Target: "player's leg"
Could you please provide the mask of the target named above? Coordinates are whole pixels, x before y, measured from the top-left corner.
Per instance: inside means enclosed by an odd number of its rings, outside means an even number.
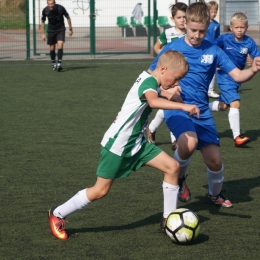
[[[119,177],[123,174],[128,174],[133,170],[126,167],[125,166],[124,158],[116,155],[103,148],[101,151],[101,155],[97,171],[98,176],[95,185],[89,188],[80,191],[66,202],[57,207],[53,207],[53,208],[49,210],[49,219],[51,230],[54,236],[58,238],[63,240],[69,238],[65,230],[65,218],[78,210],[81,210],[93,201],[100,199],[107,195],[112,185],[115,178]],[[110,162],[113,161],[113,164]]]
[[[47,43],[50,47],[50,57],[52,64],[52,69],[55,71],[57,68],[56,62],[56,58],[55,47],[57,42],[56,39],[56,34],[51,32],[49,32],[48,35],[47,39]]]
[[[214,90],[215,79],[215,75],[214,75],[211,82],[210,83],[208,91],[208,96],[212,98],[217,98],[219,97],[219,93],[218,95]]]
[[[160,224],[162,229],[164,229],[165,225],[165,221],[168,216],[171,212],[177,208],[178,191],[179,191],[178,181],[179,165],[174,159],[164,152],[162,150],[162,152],[152,159],[145,163],[146,166],[149,166],[157,169],[164,173],[164,178],[162,188],[163,188],[164,202],[163,216]]]
[[[63,52],[63,46],[64,42],[62,41],[58,41],[57,44],[58,51],[57,54],[58,57],[57,70],[60,71],[62,70],[62,66],[61,62],[62,64]]]
[[[215,205],[223,207],[232,207],[232,203],[221,193],[224,179],[223,175],[224,173],[224,167],[222,163],[219,145],[212,143],[208,145],[201,147],[200,150],[202,154],[204,161],[207,166],[207,170],[208,188],[207,196]]]
[[[58,72],[62,70],[62,66],[61,62],[62,64],[63,52],[63,48],[65,40],[65,31],[62,31],[58,33],[56,37],[57,41],[57,45],[58,53],[57,52],[58,59],[57,68]]]
[[[96,183],[94,186],[80,191],[67,201],[61,205],[57,207],[53,207],[53,208],[49,210],[49,220],[52,233],[54,236],[62,240],[68,239],[68,234],[66,233],[65,226],[65,218],[69,215],[77,211],[82,209],[95,200],[99,199],[105,196],[108,192],[114,181],[110,179],[105,179],[98,176]]]
[[[191,197],[191,194],[186,182],[188,166],[189,166],[190,160],[191,157],[196,148],[198,140],[197,137],[196,132],[190,131],[189,132],[185,132],[181,134],[178,138],[178,146],[174,153],[174,159],[178,161],[180,165],[179,180],[179,187],[180,185],[179,193],[178,197],[180,201],[185,202],[189,201]]]
[[[243,145],[250,141],[250,138],[241,134],[240,127],[240,103],[239,99],[234,101],[230,103],[230,108],[228,116],[230,127],[233,133],[234,145],[238,147]]]
[[[185,113],[181,111],[165,111],[166,123],[170,131],[174,133],[177,140],[177,144],[178,146],[174,153],[174,159],[179,162],[180,166],[179,179],[179,185],[180,187],[178,196],[180,201],[186,202],[190,199],[191,195],[185,180],[186,180],[186,174],[190,160],[190,158],[195,150],[198,142],[196,130],[192,121],[190,117]],[[175,123],[178,122],[178,124]]]
[[[156,114],[155,117],[146,128],[147,141],[151,143],[155,144],[155,136],[157,128],[163,123],[164,119],[164,113],[162,109],[159,109]]]

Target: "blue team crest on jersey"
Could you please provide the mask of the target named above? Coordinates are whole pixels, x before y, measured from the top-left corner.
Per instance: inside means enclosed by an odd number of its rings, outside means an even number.
[[[240,54],[248,54],[248,48],[245,48],[241,47],[240,52]]]
[[[207,54],[203,55],[201,57],[201,63],[210,64],[214,63],[213,62],[213,55]]]

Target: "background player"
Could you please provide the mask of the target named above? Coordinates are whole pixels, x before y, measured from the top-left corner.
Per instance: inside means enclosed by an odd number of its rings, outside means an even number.
[[[46,17],[48,18],[48,31],[47,44],[50,45],[50,56],[53,66],[53,70],[57,70],[58,72],[62,70],[61,64],[63,55],[63,47],[65,40],[65,30],[66,30],[64,22],[64,16],[66,16],[69,27],[68,33],[70,37],[73,34],[72,25],[69,15],[64,7],[60,5],[55,3],[55,0],[47,0],[47,6],[42,11],[41,25],[42,39],[44,41],[46,41],[45,29],[45,25]],[[55,47],[57,43],[58,52],[57,54],[58,58],[58,62],[56,66],[56,58]]]
[[[191,117],[185,112],[178,110],[164,110],[166,123],[171,132],[173,132],[177,139],[178,147],[174,154],[174,158],[180,163],[179,184],[180,188],[179,193],[179,199],[185,202],[190,199],[190,192],[185,180],[188,166],[192,155],[195,149],[200,150],[207,168],[208,188],[207,196],[215,205],[223,207],[232,207],[232,203],[221,192],[224,179],[224,167],[221,159],[219,137],[215,125],[213,117],[210,112],[207,93],[209,84],[218,66],[222,71],[230,75],[236,82],[243,82],[249,80],[256,72],[260,70],[260,57],[255,58],[251,68],[243,70],[238,69],[225,53],[216,45],[204,40],[210,20],[209,10],[207,6],[204,2],[196,2],[188,6],[186,14],[186,35],[177,41],[167,44],[160,53],[150,67],[148,71],[154,71],[158,60],[165,51],[172,50],[176,50],[182,52],[189,63],[190,68],[187,74],[179,83],[182,89],[181,96],[184,102],[188,104],[195,103],[200,109],[201,113],[200,118]]]
[[[176,25],[171,28],[164,30],[160,36],[159,40],[157,42],[154,46],[154,51],[158,54],[164,46],[168,43],[176,40],[184,36],[186,32],[185,24],[186,22],[186,14],[187,6],[186,4],[181,2],[177,2],[177,3],[171,6],[170,5],[171,14],[171,18],[172,22]],[[158,110],[155,116],[155,117],[147,127],[146,130],[147,138],[148,142],[154,143],[155,145],[155,136],[157,128],[163,123],[164,119],[164,114],[163,110]],[[177,144],[175,136],[171,133],[170,132],[171,136],[172,150],[174,150],[177,148]],[[180,101],[182,100],[178,100],[176,101]]]
[[[144,165],[158,169],[164,173],[163,189],[164,199],[164,211],[162,221],[162,228],[165,224],[165,219],[177,206],[179,165],[175,160],[153,144],[146,142],[144,135],[144,130],[146,126],[148,118],[153,108],[172,109],[182,109],[191,115],[196,114],[199,118],[199,108],[195,105],[190,105],[169,101],[173,93],[180,90],[178,87],[174,88],[172,93],[165,90],[177,85],[179,80],[188,72],[188,64],[184,56],[180,53],[173,51],[168,51],[161,56],[158,62],[156,69],[150,74],[145,71],[141,73],[130,90],[126,98],[122,107],[115,120],[105,134],[101,142],[101,156],[97,171],[97,179],[94,186],[80,191],[65,203],[57,207],[52,208],[49,212],[49,219],[50,225],[53,235],[62,240],[68,239],[68,235],[65,230],[65,217],[78,210],[82,209],[93,201],[103,198],[107,195],[115,179],[126,177],[133,171],[137,170]],[[159,89],[161,85],[161,93],[167,100],[158,97]]]
[[[214,1],[211,1],[207,3],[210,13],[210,22],[205,39],[213,43],[220,35],[220,25],[215,19],[217,15],[218,11],[218,3]],[[212,98],[217,98],[220,96],[214,90],[215,76],[214,74],[213,78],[210,83],[208,91],[208,96]]]
[[[244,69],[249,55],[253,57],[260,56],[260,51],[259,53],[258,47],[253,39],[245,34],[248,28],[248,20],[246,14],[239,12],[234,14],[231,18],[230,23],[230,30],[233,32],[230,34],[224,34],[219,37],[215,42],[229,57],[238,68],[242,70]],[[227,74],[221,70],[217,70],[217,81],[221,94],[219,100],[209,103],[211,111],[225,111],[230,106],[228,117],[229,122],[232,132],[234,141],[234,145],[238,147],[244,145],[250,140],[248,136],[241,135],[240,128],[240,97],[238,93],[238,90],[241,85],[242,84],[235,81]]]

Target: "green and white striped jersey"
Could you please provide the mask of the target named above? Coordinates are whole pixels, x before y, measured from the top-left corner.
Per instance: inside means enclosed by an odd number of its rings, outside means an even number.
[[[170,42],[174,41],[186,35],[177,31],[176,30],[173,26],[172,28],[166,29],[164,30],[160,36],[159,40],[162,45],[163,46]]]
[[[147,100],[141,97],[148,91],[153,91],[159,93],[159,89],[157,80],[147,72],[143,71],[139,76],[134,84],[130,90],[124,102],[122,107],[115,120],[110,127],[106,132],[101,142],[101,144],[104,148],[117,155],[124,157],[131,157],[137,153],[141,147],[146,141],[144,136],[144,132],[147,122],[152,110],[148,104]]]

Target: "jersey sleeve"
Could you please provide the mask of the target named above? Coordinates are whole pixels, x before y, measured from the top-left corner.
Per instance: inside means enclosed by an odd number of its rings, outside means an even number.
[[[223,36],[222,35],[218,37],[214,42],[214,44],[215,44],[221,48],[222,50],[224,46],[223,43]]]
[[[141,97],[148,91],[153,91],[157,93],[158,94],[157,90],[158,84],[155,78],[153,77],[147,77],[149,78],[145,79],[139,87],[138,92],[138,96]]]
[[[63,7],[62,9],[62,13],[67,19],[70,18],[70,17],[66,9]]]
[[[41,21],[44,23],[46,20],[45,7],[42,11]]]
[[[230,72],[234,69],[236,68],[235,64],[231,61],[227,54],[221,49],[216,47],[218,49],[217,52],[217,64],[216,62],[217,67],[218,67],[226,73],[228,74]]]
[[[252,44],[251,48],[250,53],[251,54],[253,58],[260,56],[260,53],[258,47],[255,42],[256,41],[252,40]]]
[[[163,31],[160,36],[159,40],[162,46],[166,45],[167,44],[167,40],[166,36],[165,31]]]
[[[220,38],[220,24],[218,24],[215,35],[215,41],[219,36]]]

